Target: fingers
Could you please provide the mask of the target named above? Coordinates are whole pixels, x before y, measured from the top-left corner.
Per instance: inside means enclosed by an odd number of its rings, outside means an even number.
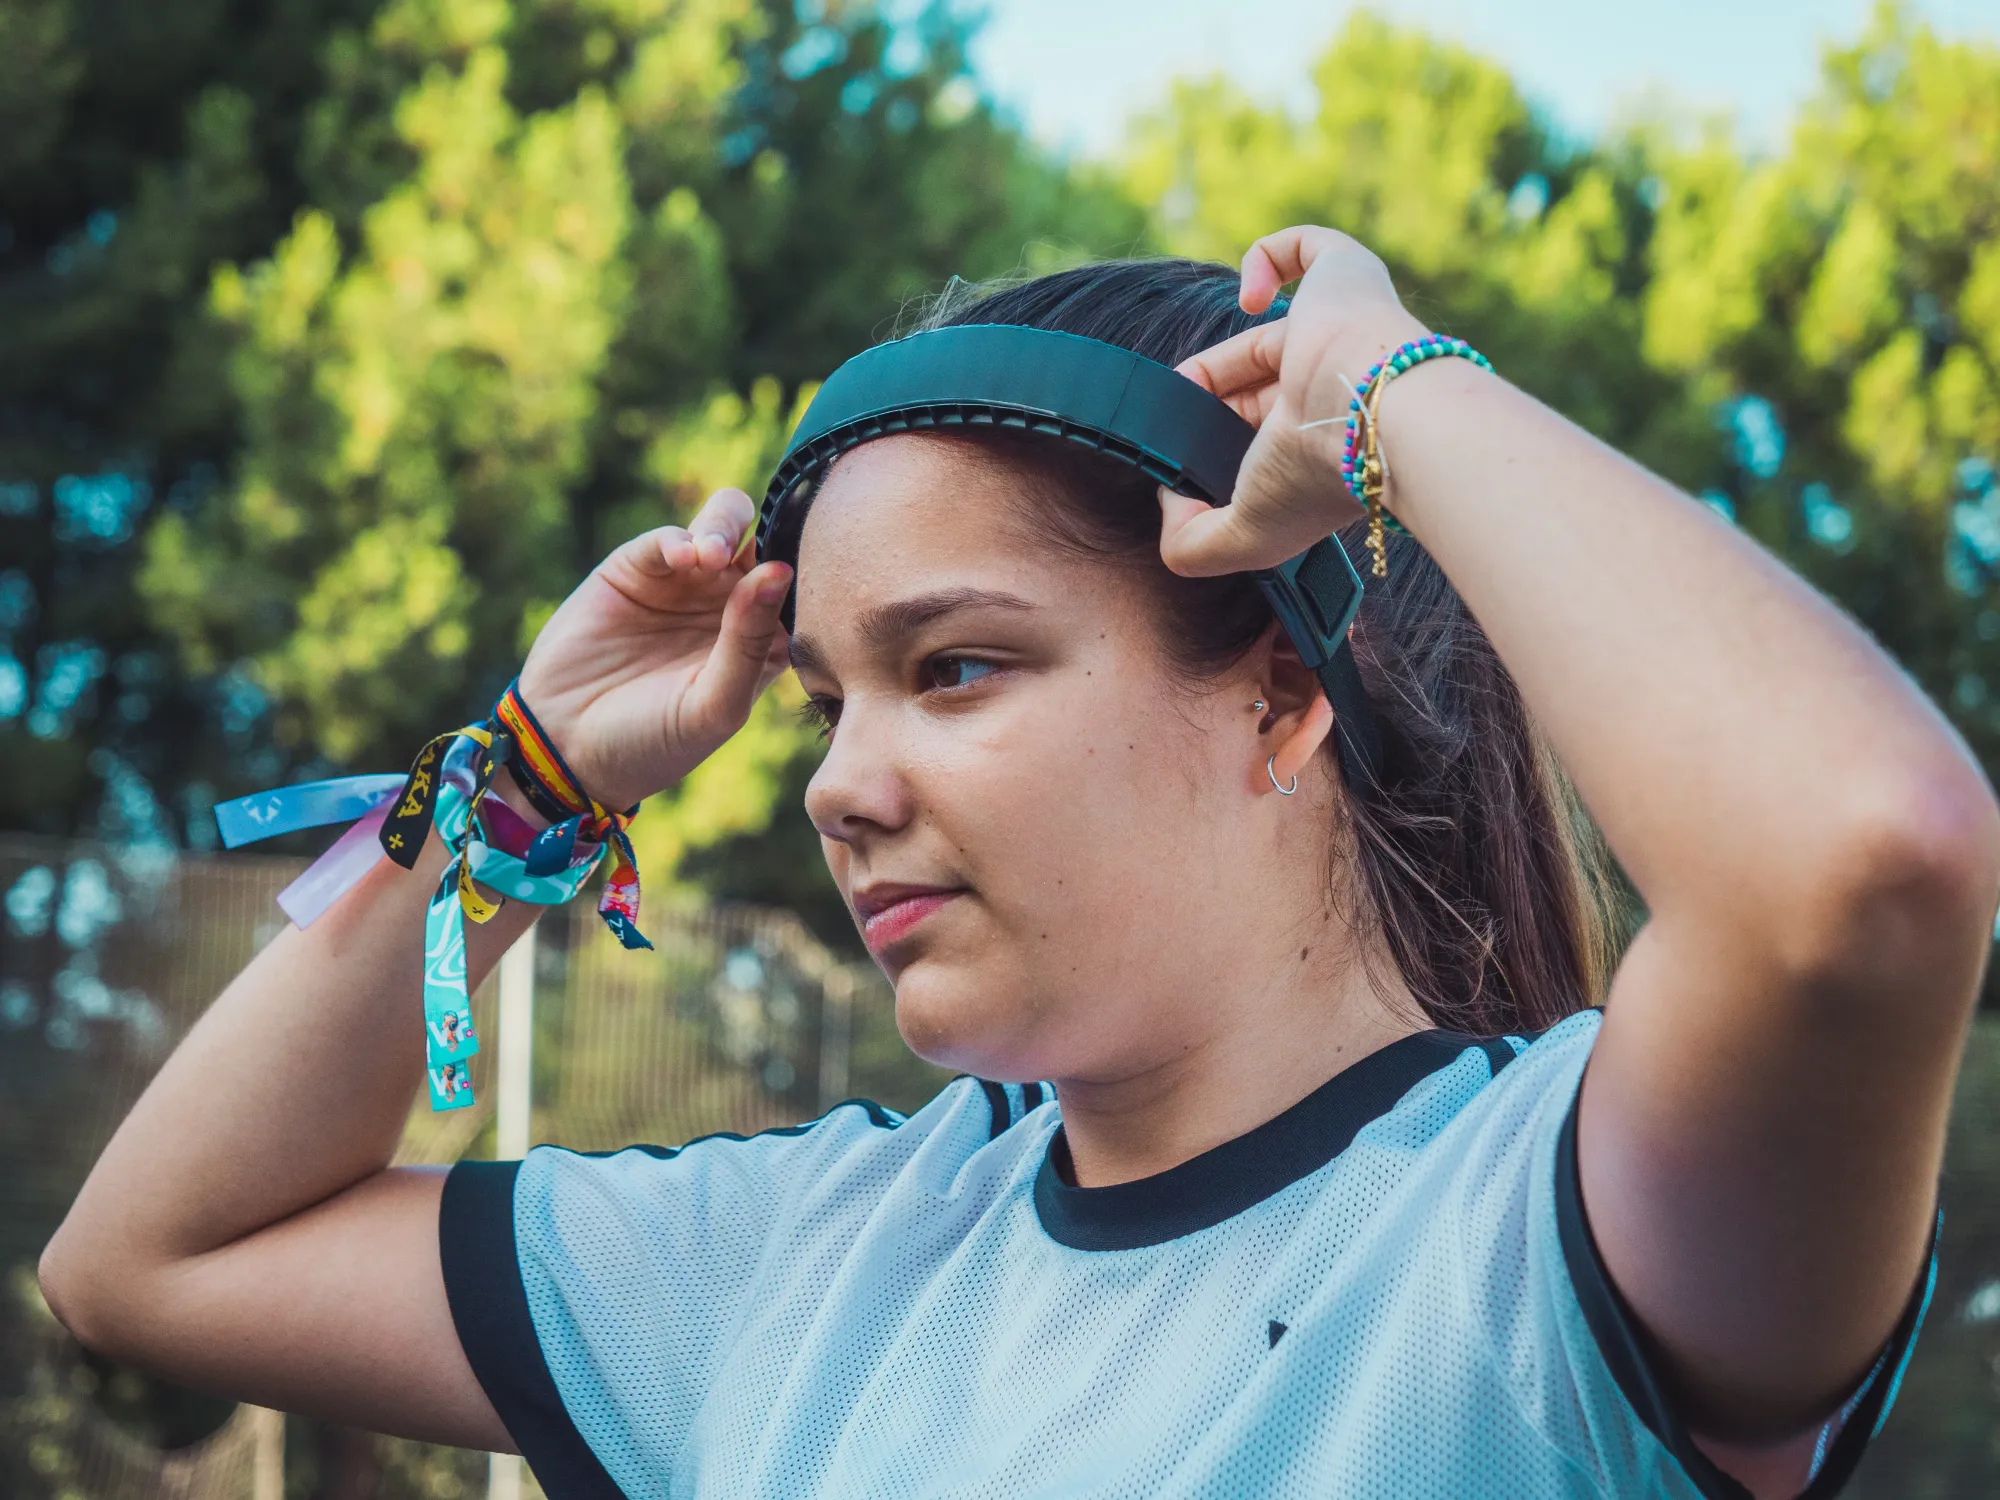
[[[737,562],[754,539],[755,505],[741,489],[725,488],[711,495],[688,526],[672,525],[657,527],[625,542],[611,554],[604,565],[615,573],[628,569],[655,578],[704,570],[719,572]]]
[[[1349,237],[1322,226],[1292,226],[1261,238],[1243,256],[1239,303],[1246,312],[1257,313],[1268,309],[1282,285],[1303,276],[1320,253]]]
[[[729,487],[717,491],[709,497],[687,528],[692,544],[703,565],[713,568],[725,567],[736,554],[743,538],[753,527],[756,517],[756,505],[743,490]]]
[[[1283,319],[1246,330],[1185,360],[1176,370],[1225,401],[1277,379],[1285,345],[1288,323]]]
[[[1240,571],[1247,565],[1239,559],[1253,539],[1245,533],[1241,512],[1234,506],[1213,507],[1202,501],[1162,487],[1158,493],[1162,514],[1161,557],[1171,571],[1183,576],[1204,577]]]
[[[793,570],[783,563],[773,562],[757,566],[738,581],[725,604],[715,644],[696,676],[691,695],[703,717],[739,725],[757,695],[770,679],[772,662],[782,659],[783,648],[780,609],[792,583]]]

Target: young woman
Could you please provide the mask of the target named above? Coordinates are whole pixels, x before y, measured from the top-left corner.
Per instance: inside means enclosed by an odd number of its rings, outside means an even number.
[[[1260,425],[1231,506],[1212,509],[1035,438],[882,437],[836,463],[805,522],[792,637],[778,625],[791,570],[738,561],[752,504],[734,490],[608,557],[546,626],[522,673],[523,694],[598,799],[620,806],[679,779],[727,738],[789,654],[829,732],[807,806],[917,1052],[968,1073],[912,1118],[845,1106],[803,1130],[590,1159],[551,1149],[441,1175],[387,1167],[424,1062],[409,1042],[435,848],[412,875],[386,863],[316,924],[267,946],[189,1035],[105,1153],[42,1263],[48,1301],[85,1343],[193,1385],[395,1433],[527,1454],[551,1496],[1787,1495],[1836,1489],[1888,1405],[1924,1301],[1948,1098],[2000,896],[2000,817],[1980,772],[1934,709],[1848,619],[1706,510],[1466,360],[1434,360],[1388,386],[1378,413],[1399,537],[1353,637],[1396,772],[1350,794],[1328,747],[1333,712],[1242,572],[1289,557],[1359,514],[1335,477],[1349,381],[1420,329],[1369,252],[1333,230],[1301,227],[1262,240],[1235,273],[1173,260],[1081,268],[940,315],[1072,331],[1174,363]],[[1581,838],[1558,763],[1631,877],[1648,915],[1602,997]],[[475,981],[533,915],[514,904],[471,938]],[[269,1073],[272,1054],[324,1059],[303,1079]]]

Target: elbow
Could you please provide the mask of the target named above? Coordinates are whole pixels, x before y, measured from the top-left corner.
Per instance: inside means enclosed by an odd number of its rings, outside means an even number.
[[[1996,903],[2000,905],[2000,805],[1978,770],[1954,757],[1946,767],[1922,768],[1856,795],[1846,808],[1830,811],[1800,865],[1798,919],[1780,926],[1791,938],[1783,966],[1818,994],[1914,1004],[1936,1003],[1958,1026],[1970,1012],[1994,933]]]
[[[60,1229],[41,1253],[37,1269],[40,1295],[50,1314],[86,1347],[92,1347],[92,1340],[86,1336],[83,1313],[84,1299],[81,1295],[75,1257],[71,1252]]]
[[[105,1286],[114,1273],[98,1264],[80,1243],[73,1226],[66,1222],[45,1247],[37,1266],[40,1295],[52,1316],[84,1347],[98,1353],[115,1354],[117,1319],[106,1314]]]

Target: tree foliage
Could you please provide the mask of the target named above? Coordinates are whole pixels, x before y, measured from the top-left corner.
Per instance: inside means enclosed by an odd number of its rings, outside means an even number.
[[[1486,348],[1506,374],[1623,449],[1721,508],[1852,610],[1951,713],[1991,771],[2000,767],[2000,709],[1992,690],[2000,660],[2000,495],[1993,466],[2000,451],[2000,53],[1943,40],[1886,5],[1858,44],[1826,55],[1821,82],[1782,154],[1764,160],[1742,151],[1721,127],[1656,122],[1581,146],[1551,133],[1500,69],[1462,50],[1357,14],[1316,69],[1319,109],[1301,120],[1259,105],[1222,81],[1183,82],[1134,132],[1126,179],[1168,248],[1229,258],[1265,229],[1302,219],[1344,226],[1382,253],[1418,313]]]
[[[286,7],[247,43],[227,7],[86,10],[81,0],[37,0],[5,12],[8,211],[0,285],[11,348],[0,378],[0,631],[0,808],[12,826],[198,837],[210,798],[291,774],[398,764],[436,725],[479,712],[504,682],[536,626],[605,546],[687,509],[705,483],[758,481],[804,384],[869,342],[907,300],[947,278],[1127,247],[1143,219],[1106,181],[1045,159],[995,116],[964,72],[964,27],[942,5],[893,21],[873,4],[724,0],[408,0]],[[649,838],[661,857],[770,815],[738,786],[734,820],[694,811]],[[116,776],[180,807],[121,829],[106,794]],[[750,775],[780,750],[748,736],[705,780]],[[89,116],[148,46],[155,88]]]

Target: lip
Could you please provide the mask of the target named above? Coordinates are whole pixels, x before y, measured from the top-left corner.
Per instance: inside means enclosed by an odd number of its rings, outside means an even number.
[[[855,910],[861,921],[862,935],[871,952],[881,953],[900,941],[923,920],[957,896],[965,894],[965,888],[891,883],[881,883],[862,888],[854,893]]]

